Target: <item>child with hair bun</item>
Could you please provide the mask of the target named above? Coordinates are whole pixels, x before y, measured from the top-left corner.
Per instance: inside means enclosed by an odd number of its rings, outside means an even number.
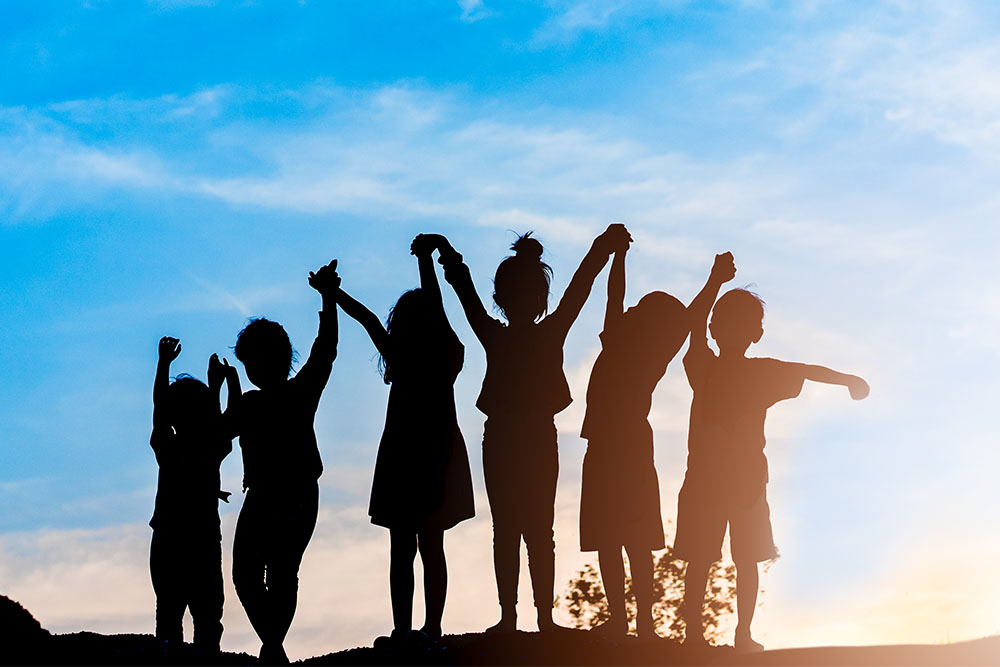
[[[557,629],[552,617],[554,578],[554,508],[558,469],[557,434],[553,416],[567,407],[572,400],[563,369],[563,346],[569,330],[588,297],[594,281],[614,251],[626,246],[631,239],[623,224],[612,224],[595,241],[571,280],[557,308],[547,315],[551,268],[542,260],[543,246],[529,233],[519,237],[512,246],[515,254],[503,260],[495,273],[493,299],[507,323],[489,316],[477,294],[469,270],[458,253],[443,241],[439,261],[445,267],[445,279],[455,288],[471,327],[486,351],[487,369],[476,407],[487,415],[483,441],[483,465],[494,530],[494,566],[502,617],[490,632],[513,632],[516,628],[516,610],[521,538],[526,543],[538,628],[543,631]]]

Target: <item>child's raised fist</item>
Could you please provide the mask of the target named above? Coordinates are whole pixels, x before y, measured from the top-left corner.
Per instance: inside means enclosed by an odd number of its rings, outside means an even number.
[[[712,277],[722,283],[730,281],[735,277],[736,269],[733,256],[731,252],[727,252],[716,255],[711,274]]]
[[[181,345],[179,339],[173,337],[165,336],[160,339],[158,347],[158,355],[160,359],[169,363],[176,359],[180,353],[181,349]]]
[[[848,385],[849,392],[852,399],[857,400],[861,400],[867,397],[870,392],[870,388],[867,382],[858,376],[852,376],[852,377]]]
[[[340,287],[341,279],[337,273],[336,269],[338,260],[334,259],[329,264],[322,267],[315,272],[309,272],[309,284],[321,294],[329,294]]]

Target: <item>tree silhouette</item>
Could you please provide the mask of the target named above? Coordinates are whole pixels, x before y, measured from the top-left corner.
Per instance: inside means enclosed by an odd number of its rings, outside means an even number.
[[[655,602],[652,610],[658,633],[678,642],[684,638],[684,623],[680,612],[683,599],[683,580],[687,564],[674,558],[672,548],[668,546],[654,561],[654,586]],[[568,583],[568,587],[562,598],[556,600],[556,605],[564,607],[571,615],[573,628],[585,629],[596,627],[610,618],[607,601],[598,569],[588,563]],[[709,572],[703,615],[706,638],[717,641],[721,638],[723,622],[734,614],[736,596],[735,589],[736,580],[735,565],[721,561],[713,564]],[[630,625],[634,621],[636,612],[631,577],[626,575],[626,609]]]

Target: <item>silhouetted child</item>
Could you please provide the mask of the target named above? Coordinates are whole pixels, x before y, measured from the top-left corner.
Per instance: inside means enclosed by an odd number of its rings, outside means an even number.
[[[335,261],[309,276],[309,284],[323,296],[323,308],[319,315],[319,331],[306,362],[294,377],[289,378],[294,354],[288,335],[280,324],[263,318],[252,320],[238,335],[234,354],[244,365],[248,379],[259,389],[244,392],[232,417],[243,453],[245,498],[234,536],[233,577],[236,591],[252,625],[262,642],[260,660],[266,663],[288,663],[282,644],[293,619],[297,602],[298,572],[301,560],[316,525],[319,497],[318,479],[323,471],[314,428],[314,417],[336,355],[337,337],[336,305],[332,296],[339,282]]]
[[[431,255],[444,239],[437,235],[418,235],[412,243],[411,252],[417,257],[421,287],[404,293],[392,309],[384,327],[371,311],[341,290],[337,290],[337,302],[344,312],[364,326],[381,356],[383,381],[391,385],[385,424],[376,461],[369,510],[372,523],[391,530],[390,588],[394,627],[391,640],[406,638],[421,643],[439,639],[447,586],[447,574],[442,533],[475,514],[468,454],[457,421],[453,385],[463,365],[464,348],[448,323]],[[424,572],[425,622],[420,631],[412,631],[412,605],[414,589],[414,558],[419,549]],[[388,644],[389,638],[379,638],[375,644]]]
[[[554,575],[554,508],[558,469],[557,434],[553,416],[567,407],[572,400],[563,369],[563,345],[569,330],[588,297],[594,280],[613,251],[627,242],[628,233],[622,224],[613,224],[597,238],[574,275],[557,309],[547,316],[551,268],[541,260],[543,245],[526,233],[511,246],[516,254],[502,261],[495,274],[493,299],[507,320],[507,325],[488,315],[477,294],[468,269],[457,252],[447,245],[441,249],[440,261],[445,268],[445,277],[457,292],[469,322],[486,353],[487,370],[476,406],[487,415],[483,444],[483,463],[494,533],[494,564],[502,619],[489,631],[515,631],[521,537],[527,546],[532,587],[539,629],[545,631],[557,628],[552,619]]]
[[[580,517],[581,551],[598,551],[602,581],[609,605],[610,619],[594,630],[612,636],[623,636],[629,631],[625,605],[623,547],[627,552],[637,604],[637,632],[641,639],[657,639],[652,613],[654,591],[652,551],[665,548],[657,474],[654,466],[653,433],[647,420],[655,387],[689,333],[686,307],[674,297],[659,291],[646,294],[637,304],[624,312],[626,246],[617,249],[609,273],[607,305],[601,351],[593,367],[587,393],[587,408],[580,436],[589,440],[583,466]]]
[[[194,624],[194,645],[203,654],[218,653],[223,627],[221,623],[224,599],[220,523],[218,500],[228,500],[230,494],[220,491],[220,464],[232,450],[231,438],[223,427],[219,398],[222,383],[233,369],[213,354],[209,360],[208,385],[188,375],[181,375],[170,383],[170,364],[182,351],[179,339],[164,336],[159,343],[153,395],[153,428],[150,441],[159,469],[154,513],[150,523],[153,530],[150,552],[150,572],[156,599],[156,638],[172,649],[182,645],[182,620],[186,608],[190,608]],[[239,393],[238,382],[229,386],[230,400]]]
[[[721,558],[721,547],[728,523],[731,553],[737,569],[737,626],[734,646],[741,652],[761,651],[763,647],[752,639],[750,629],[758,592],[758,563],[776,557],[766,496],[767,462],[763,449],[765,445],[764,426],[767,409],[779,401],[799,396],[804,380],[847,386],[852,398],[859,400],[867,396],[870,388],[862,378],[837,372],[824,367],[744,356],[749,346],[762,338],[763,303],[755,294],[743,289],[730,290],[715,303],[709,329],[720,350],[717,356],[707,344],[705,324],[721,285],[736,275],[731,253],[717,256],[710,281],[690,306],[691,342],[683,362],[694,394],[690,414],[687,472],[679,495],[675,556],[688,562],[685,578],[684,618],[687,644],[704,645],[702,613],[709,565]]]

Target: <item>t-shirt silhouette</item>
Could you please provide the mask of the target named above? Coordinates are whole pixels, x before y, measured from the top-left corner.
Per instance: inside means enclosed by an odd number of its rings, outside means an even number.
[[[324,323],[327,317],[336,317],[320,312],[319,332],[313,344],[309,357],[295,376],[277,386],[247,391],[243,395],[235,415],[235,431],[240,438],[244,467],[244,484],[245,488],[270,489],[294,488],[301,482],[315,482],[321,475],[323,468],[314,428],[314,421],[320,398],[331,373],[336,350],[330,326]]]
[[[220,497],[220,464],[232,450],[232,441],[224,435],[220,425],[217,429],[209,428],[195,436],[176,434],[171,427],[154,428],[150,440],[159,468],[154,513],[149,525],[155,529],[161,529],[219,533],[220,527],[218,504]]]
[[[767,461],[763,451],[765,444],[764,426],[767,409],[779,401],[797,397],[805,380],[801,364],[786,362],[770,358],[751,358],[721,359],[707,346],[693,346],[684,357],[684,366],[694,395],[691,407],[688,446],[688,479],[716,487],[726,499],[741,505],[752,504],[764,491],[768,478]]]

